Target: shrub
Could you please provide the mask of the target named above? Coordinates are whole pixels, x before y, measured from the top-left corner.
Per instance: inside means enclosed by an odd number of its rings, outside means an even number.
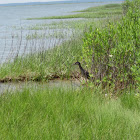
[[[135,1],[129,1],[125,2],[128,4],[129,2],[129,7],[127,12],[124,16],[123,15],[121,20],[116,23],[111,23],[109,22],[107,26],[105,28],[101,29],[97,28],[93,31],[91,26],[90,31],[89,31],[85,33],[83,49],[82,51],[83,53],[82,60],[83,58],[88,68],[90,67],[94,82],[106,84],[111,84],[111,83],[118,87],[119,86],[123,87],[128,85],[130,84],[135,85],[139,83],[140,81],[140,27],[140,17],[139,19],[140,11],[140,2],[137,0],[133,0]],[[136,6],[134,5],[137,4]]]

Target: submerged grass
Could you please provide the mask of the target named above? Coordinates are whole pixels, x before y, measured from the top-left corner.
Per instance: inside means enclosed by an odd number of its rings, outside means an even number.
[[[58,89],[47,89],[49,88],[41,89],[29,89],[27,88],[20,92],[15,92],[11,94],[5,94],[0,96],[0,128],[1,132],[0,135],[0,139],[10,140],[17,139],[48,139],[46,140],[54,139],[58,140],[63,139],[95,139],[99,140],[104,139],[138,139],[140,136],[140,98],[133,93],[125,93],[121,96],[115,99],[109,97],[109,95],[105,97],[100,91],[100,87],[93,90],[85,88],[74,90],[70,90]]]
[[[122,9],[121,4],[108,4],[108,5],[96,7],[92,7],[85,10],[79,11],[77,11],[82,13],[80,13],[71,15],[59,16],[46,17],[32,18],[28,18],[28,20],[33,20],[33,19],[37,20],[44,19],[61,19],[76,18],[104,18],[108,17],[117,16],[121,14],[122,14]]]

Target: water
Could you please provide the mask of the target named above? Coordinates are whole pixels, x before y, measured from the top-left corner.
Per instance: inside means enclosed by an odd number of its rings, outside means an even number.
[[[25,88],[41,89],[50,88],[50,89],[57,88],[62,88],[67,90],[68,89],[75,89],[73,90],[77,89],[82,88],[82,87],[79,81],[74,81],[74,80],[72,81],[68,80],[70,81],[62,80],[64,81],[60,80],[54,80],[56,81],[51,81],[47,83],[45,82],[46,83],[30,82],[15,82],[9,83],[11,82],[7,83],[0,83],[0,95],[7,93],[12,93],[16,91],[21,91]]]
[[[7,62],[5,61],[13,60],[16,56],[23,55],[24,55],[31,52],[35,52],[42,49],[47,49],[53,47],[57,44],[57,45],[61,44],[64,39],[62,38],[51,37],[45,38],[47,37],[41,38],[43,37],[32,39],[27,39],[28,36],[35,35],[36,31],[40,36],[44,35],[48,36],[57,30],[55,29],[48,29],[50,28],[43,30],[28,30],[29,27],[41,24],[50,24],[54,22],[60,22],[60,19],[56,20],[25,20],[28,18],[42,17],[57,16],[65,15],[74,14],[73,11],[76,11],[85,9],[93,6],[97,6],[107,4],[104,2],[100,3],[80,3],[62,4],[42,5],[38,5],[18,6],[0,6],[0,63]],[[64,31],[66,34],[67,32],[67,38],[69,38],[72,33],[72,31],[70,30],[64,29],[59,31],[60,33]],[[69,20],[73,20],[75,19],[71,19]]]

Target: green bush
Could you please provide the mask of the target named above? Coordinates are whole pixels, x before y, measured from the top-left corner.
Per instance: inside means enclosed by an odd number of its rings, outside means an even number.
[[[126,0],[124,4],[123,2],[123,13],[126,15],[129,10],[129,9],[133,9],[133,11],[134,11],[140,8],[140,1],[139,0],[135,0],[131,1],[130,0]]]
[[[122,19],[116,23],[108,23],[108,24],[105,28],[101,29],[97,28],[93,31],[91,26],[90,31],[85,33],[83,49],[82,51],[83,53],[82,60],[83,58],[88,68],[91,68],[91,71],[93,78],[94,81],[99,83],[100,82],[105,84],[109,84],[113,83],[117,86],[122,86],[122,87],[126,86],[130,84],[135,84],[140,82],[140,28],[140,17],[139,19],[140,12],[140,2],[139,2],[135,0],[130,2],[129,7],[127,12],[126,15],[122,16]],[[139,5],[135,6],[135,4],[139,4]]]

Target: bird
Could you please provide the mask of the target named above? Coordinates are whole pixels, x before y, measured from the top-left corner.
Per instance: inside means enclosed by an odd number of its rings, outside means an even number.
[[[87,79],[90,79],[89,72],[83,69],[80,62],[79,63],[78,61],[74,63],[74,65],[78,65],[80,70],[83,77]]]

